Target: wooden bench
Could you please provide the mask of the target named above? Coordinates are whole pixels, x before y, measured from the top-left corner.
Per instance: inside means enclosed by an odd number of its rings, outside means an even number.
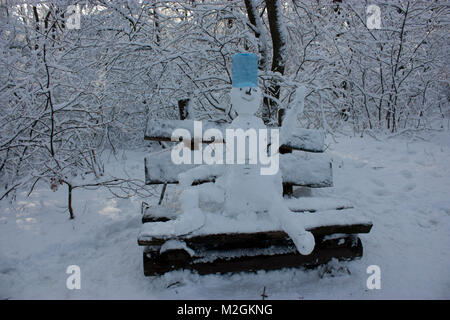
[[[252,224],[243,224],[236,220],[215,214],[206,214],[205,226],[187,235],[172,233],[172,224],[176,223],[179,213],[163,206],[144,207],[142,218],[143,226],[138,238],[138,244],[145,247],[143,252],[144,274],[148,276],[160,275],[172,270],[187,269],[203,274],[267,270],[296,267],[310,268],[326,263],[332,259],[347,260],[361,257],[363,253],[362,243],[357,234],[370,232],[373,224],[357,212],[348,201],[326,198],[298,198],[286,197],[285,202],[294,215],[301,216],[302,222],[306,221],[306,229],[314,235],[316,246],[310,255],[302,255],[298,253],[294,244],[285,232],[274,227],[270,221]],[[297,128],[287,136],[280,137],[280,168],[282,175],[284,196],[291,196],[293,186],[316,188],[333,186],[331,160],[324,154],[320,154],[325,150],[324,135],[322,131]],[[196,165],[176,165],[172,163],[170,149],[149,154],[145,159],[145,180],[147,184],[176,184],[180,173],[195,167]],[[173,129],[184,128],[191,133],[192,140],[190,147],[195,148],[194,142],[204,138],[194,136],[194,120],[150,120],[147,125],[145,139],[153,141],[170,142]],[[203,129],[214,128],[224,131],[227,124],[209,121],[203,121]],[[214,182],[217,177],[210,175],[194,181],[193,185]],[[206,144],[214,141],[201,141]]]
[[[284,190],[292,190],[292,186],[302,186],[314,188],[329,187],[333,186],[332,175],[332,164],[329,158],[323,154],[316,154],[323,152],[325,148],[323,131],[317,130],[312,130],[300,128],[296,128],[288,137],[281,137],[280,154],[280,169],[282,173]],[[175,165],[171,160],[171,150],[164,150],[162,151],[153,153],[145,157],[145,176],[146,184],[171,184],[178,183],[178,174],[183,172],[196,166],[195,164],[187,164]],[[171,136],[173,131],[179,128],[186,129],[190,134],[192,138],[192,142],[191,147],[194,148],[194,141],[201,139],[204,144],[213,142],[210,140],[203,141],[203,136],[199,137],[195,136],[194,131],[194,120],[149,120],[147,124],[145,136],[146,140],[163,142],[171,142]],[[225,137],[225,124],[211,121],[205,121],[201,123],[204,131],[210,128],[217,128],[223,132],[223,137]],[[213,175],[195,183],[213,182],[215,178]],[[302,153],[291,153],[294,151],[305,151]]]
[[[282,173],[283,183],[295,186],[304,186],[314,188],[329,187],[333,186],[332,173],[332,164],[328,157],[321,154],[308,154],[308,155],[288,153],[280,155],[280,169]],[[175,165],[171,160],[171,150],[163,150],[151,154],[145,157],[145,178],[146,184],[174,184],[178,183],[178,176],[179,174],[197,166],[194,164],[185,164]],[[212,175],[200,180],[195,183],[214,182],[216,177]]]
[[[370,232],[372,225],[370,221],[359,216],[355,210],[350,208],[344,209],[345,205],[337,204],[335,210],[316,211],[310,206],[304,207],[309,213],[299,212],[294,214],[310,214],[306,227],[315,237],[316,247],[310,255],[304,256],[298,253],[293,243],[285,232],[280,230],[274,230],[270,223],[253,226],[244,226],[238,221],[212,215],[206,223],[205,229],[208,229],[208,225],[217,222],[218,218],[227,227],[216,233],[205,233],[201,230],[185,236],[172,235],[164,230],[164,224],[176,218],[176,214],[162,212],[148,206],[144,211],[142,219],[145,224],[138,237],[138,244],[147,247],[144,251],[144,273],[148,276],[162,274],[169,271],[179,269],[190,269],[202,274],[219,272],[220,273],[277,269],[289,267],[314,267],[327,262],[334,258],[345,260],[361,257],[363,252],[361,241],[355,234]],[[163,245],[172,239],[182,242],[187,248],[173,248],[169,250],[163,250]],[[323,220],[328,222],[325,224],[320,222]]]

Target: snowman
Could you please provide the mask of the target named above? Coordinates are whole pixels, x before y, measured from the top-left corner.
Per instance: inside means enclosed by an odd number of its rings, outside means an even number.
[[[235,160],[233,164],[215,165],[214,172],[217,177],[215,184],[224,189],[224,202],[223,215],[235,219],[248,221],[252,219],[267,218],[271,220],[287,233],[294,243],[301,254],[308,255],[313,251],[315,243],[313,235],[305,229],[298,216],[291,212],[283,201],[282,188],[282,179],[279,171],[273,175],[262,175],[260,160],[255,163],[249,160],[257,155],[252,155],[249,147],[246,143],[246,154],[240,154],[234,150]],[[238,115],[232,122],[228,128],[233,130],[242,129],[242,131],[267,129],[262,120],[255,115],[261,103],[262,97],[261,91],[257,84],[257,55],[250,53],[241,53],[233,56],[233,86],[231,90],[231,101],[232,107]],[[180,186],[189,187],[195,179],[194,171],[202,173],[202,165],[179,175]],[[198,212],[198,205],[193,206],[190,200],[191,206],[181,209]],[[224,143],[228,154],[230,145],[236,149],[236,144]],[[184,192],[192,197],[193,193],[188,189]],[[266,144],[263,152],[268,152]],[[273,158],[278,154],[271,154]],[[240,156],[241,163],[237,161]],[[198,194],[194,198],[199,199]],[[258,142],[258,147],[262,146]]]

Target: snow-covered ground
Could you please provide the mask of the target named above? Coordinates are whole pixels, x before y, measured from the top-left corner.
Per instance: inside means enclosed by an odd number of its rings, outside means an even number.
[[[5,299],[96,299],[259,299],[264,287],[269,299],[358,299],[425,298],[450,299],[450,136],[449,131],[415,139],[400,137],[379,141],[369,137],[361,138],[338,137],[334,140],[328,139],[328,154],[333,158],[334,188],[312,189],[312,195],[341,197],[352,201],[362,214],[373,221],[374,226],[370,234],[360,235],[364,248],[364,257],[358,261],[332,263],[327,267],[306,271],[290,269],[248,274],[198,276],[189,272],[173,272],[157,278],[144,277],[142,269],[142,249],[136,241],[140,226],[140,199],[114,199],[104,190],[74,190],[75,220],[69,220],[65,207],[66,190],[51,191],[47,186],[40,186],[28,199],[25,193],[18,195],[17,202],[0,201],[0,298]],[[109,166],[126,167],[129,174],[143,179],[143,153],[128,152],[125,159],[111,161]],[[81,290],[66,289],[66,267],[77,264],[81,269]],[[366,286],[367,275],[366,270],[369,265],[378,265],[381,269],[381,290],[368,290]],[[170,199],[173,186],[168,189]]]

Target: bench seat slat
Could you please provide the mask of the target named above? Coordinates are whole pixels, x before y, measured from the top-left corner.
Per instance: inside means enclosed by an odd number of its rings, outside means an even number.
[[[351,209],[354,206],[348,200],[335,198],[321,197],[303,197],[299,198],[285,198],[284,200],[289,209],[294,212],[303,213],[313,213],[318,211],[337,210]],[[153,222],[164,222],[176,218],[178,214],[169,209],[164,206],[150,206],[152,207],[147,207],[143,210],[142,219],[142,223]]]
[[[282,130],[281,131],[280,141],[281,149],[289,150],[299,150],[319,153],[324,152],[325,148],[325,133],[321,130],[299,128],[297,127],[287,133]]]
[[[328,262],[333,258],[341,260],[349,260],[361,257],[363,253],[362,243],[360,239],[356,237],[354,238],[348,237],[346,238],[329,240],[318,243],[313,251],[310,255],[301,255],[291,245],[271,247],[269,252],[265,252],[268,250],[248,250],[214,251],[198,252],[198,256],[191,257],[184,250],[176,250],[161,254],[156,250],[152,250],[144,251],[144,275],[149,276],[160,275],[173,270],[185,269],[195,271],[201,274],[208,274],[238,272],[246,272],[262,270],[274,270],[284,268],[296,268],[300,267],[307,268],[312,268]]]
[[[297,150],[320,153],[324,151],[325,147],[325,135],[322,130],[299,128],[298,127],[288,132],[280,131],[280,149],[287,150]],[[170,142],[172,134],[176,129],[184,129],[189,132],[192,140],[201,141],[205,143],[209,143],[213,140],[205,140],[203,136],[194,136],[194,120],[160,120],[150,119],[147,123],[144,139],[152,141],[161,141]],[[210,121],[202,121],[202,129],[203,133],[207,130],[213,128],[220,130],[224,139],[226,138],[226,129],[230,124],[222,122]],[[271,141],[269,137],[267,141]],[[272,129],[279,129],[276,127]]]
[[[298,186],[303,186],[316,188],[323,187],[329,187],[333,186],[331,161],[326,155],[320,154],[289,153],[280,155],[280,168],[282,175],[283,183]],[[145,157],[145,178],[146,184],[162,184],[167,183],[171,184],[178,183],[178,175],[196,166],[195,164],[183,164],[177,165],[172,162],[170,150],[164,150],[159,152],[155,152]],[[214,181],[216,177],[210,176],[196,182],[196,184],[201,183]]]
[[[243,221],[230,218],[220,214],[206,213],[206,217],[204,225],[200,228],[192,232],[181,236],[176,233],[176,226],[179,221],[175,220],[164,222],[145,223],[142,227],[138,239],[139,245],[156,245],[161,244],[167,240],[176,238],[184,240],[188,242],[193,241],[198,238],[211,237],[217,241],[223,241],[227,238],[251,237],[255,234],[263,234],[268,232],[278,237],[284,237],[288,236],[270,219],[258,219],[254,221]],[[316,236],[321,236],[339,233],[344,234],[369,233],[373,223],[353,209],[347,209],[345,210],[331,210],[313,213],[292,213],[291,219],[294,224],[296,219]]]
[[[177,129],[184,129],[190,132],[191,138],[197,140],[202,139],[203,141],[203,136],[194,136],[194,120],[160,120],[150,119],[147,123],[144,139],[154,141],[171,141],[172,133]],[[202,128],[203,134],[207,129],[214,128],[218,129],[225,133],[226,123],[222,123],[213,121],[202,121]],[[212,142],[209,140],[204,140],[205,143]]]
[[[351,202],[347,200],[343,199],[326,197],[305,197],[295,198],[291,198],[285,198],[284,201],[291,211],[296,212],[312,212],[330,210],[337,210],[350,209],[354,207]]]

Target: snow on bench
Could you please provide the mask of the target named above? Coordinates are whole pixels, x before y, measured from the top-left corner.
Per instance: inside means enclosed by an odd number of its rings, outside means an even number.
[[[190,134],[191,138],[198,141],[203,140],[202,134],[207,130],[211,128],[217,129],[221,131],[224,138],[225,129],[227,124],[213,121],[202,121],[202,133],[195,132],[194,131],[194,120],[158,120],[150,119],[147,123],[144,139],[154,141],[171,141],[172,133],[177,129],[183,129],[187,130]],[[214,140],[204,140],[205,143],[211,142]],[[197,136],[194,134],[198,134]]]
[[[159,205],[155,206],[148,206],[144,208],[143,207],[142,216],[142,223],[153,222],[164,222],[172,219],[176,219],[176,218],[179,214],[169,208],[165,206]]]
[[[186,269],[194,271],[200,274],[209,274],[264,270],[273,270],[283,268],[296,267],[311,268],[328,262],[332,259],[349,260],[361,257],[363,253],[362,242],[355,234],[371,232],[372,224],[369,220],[361,216],[354,210],[334,210],[311,213],[292,213],[292,223],[296,224],[295,219],[301,219],[307,230],[313,233],[316,243],[315,247],[312,253],[308,255],[301,255],[288,235],[271,219],[263,215],[258,217],[244,217],[238,220],[224,216],[219,213],[205,213],[204,221],[199,225],[192,225],[186,230],[186,222],[177,219],[164,222],[157,222],[145,223],[138,237],[138,245],[145,246],[144,253],[144,275],[149,276],[160,275],[172,270]],[[299,204],[292,201],[292,205],[300,208]]]
[[[321,130],[308,129],[302,128],[294,128],[285,135],[281,134],[280,141],[280,149],[285,150],[298,150],[312,152],[323,152],[325,148],[324,140],[325,136],[324,132]],[[204,140],[200,132],[194,132],[194,120],[160,120],[150,119],[147,123],[145,134],[145,139],[153,141],[171,141],[172,132],[177,129],[186,129],[190,134],[192,140],[200,141],[200,139],[205,143],[213,142],[213,139],[208,140]],[[203,133],[207,130],[213,128],[220,130],[224,139],[226,136],[225,131],[229,123],[210,121],[202,121],[202,129]],[[270,136],[267,140],[270,141]]]
[[[283,183],[296,186],[319,187],[328,187],[333,186],[331,162],[328,156],[321,154],[291,153],[289,154],[280,154],[280,168],[282,175]],[[198,165],[191,164],[183,164],[177,165],[172,162],[170,149],[162,151],[153,153],[145,157],[145,178],[146,184],[159,184],[170,183],[168,184],[178,183],[178,175]],[[215,181],[216,176],[210,176],[194,182],[194,184]]]
[[[137,240],[139,245],[161,245],[167,240],[176,238],[185,240],[188,244],[193,241],[199,241],[204,242],[205,238],[212,237],[216,242],[219,237],[223,241],[229,238],[240,239],[243,237],[254,238],[258,238],[257,234],[271,234],[275,237],[287,238],[287,235],[273,220],[262,217],[256,219],[249,217],[245,219],[239,220],[227,217],[218,213],[207,213],[206,211],[204,222],[200,228],[195,229],[191,232],[185,233],[183,227],[183,234],[179,235],[177,226],[182,222],[176,219],[162,222],[145,223],[142,228]],[[334,234],[346,234],[369,233],[372,226],[372,222],[353,209],[348,209],[344,210],[330,210],[313,213],[292,213],[291,218],[294,224],[299,219],[299,225],[304,225],[306,230],[310,231],[317,237]]]
[[[183,164],[177,165],[172,162],[171,155],[171,150],[163,150],[158,152],[154,152],[150,154],[144,158],[145,170],[145,184],[159,184],[170,183],[168,184],[178,183],[178,176],[179,174],[197,166],[198,165],[192,164]]]
[[[347,200],[335,198],[321,197],[303,197],[301,198],[285,198],[284,200],[290,210],[294,212],[308,212],[313,213],[317,211],[334,210],[340,210],[354,208],[351,202]]]
[[[292,212],[304,213],[314,213],[318,211],[341,210],[354,208],[351,202],[343,199],[322,197],[303,197],[301,198],[284,198],[284,201]],[[150,206],[143,209],[142,219],[142,223],[153,222],[164,222],[175,218],[181,213],[177,213],[164,206]]]
[[[283,183],[286,184],[296,186],[305,186],[313,188],[328,187],[333,186],[332,171],[332,164],[328,156],[321,154],[316,154],[296,153],[280,154],[280,168],[282,175]]]
[[[292,129],[287,135],[281,134],[280,141],[281,149],[286,151],[291,150],[297,150],[313,152],[324,152],[325,146],[324,139],[325,141],[325,133],[321,130],[317,130],[301,128],[296,127]]]

